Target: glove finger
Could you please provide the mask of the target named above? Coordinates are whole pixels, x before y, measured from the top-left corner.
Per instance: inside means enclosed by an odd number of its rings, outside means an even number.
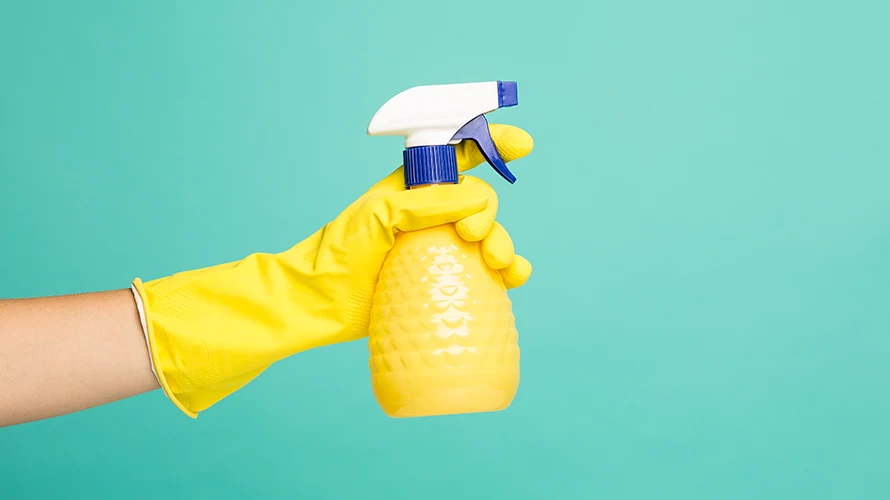
[[[489,200],[485,209],[458,221],[455,225],[455,229],[464,240],[473,242],[483,240],[490,232],[493,226],[498,208],[498,200],[497,195],[493,188],[483,180],[476,177],[468,176],[461,176],[459,181],[463,184],[468,185],[472,184],[479,185],[480,189],[486,189],[490,191]]]
[[[506,163],[525,156],[531,152],[534,146],[534,142],[531,136],[524,130],[515,126],[498,124],[489,124],[489,131],[498,152]],[[485,159],[475,142],[465,140],[455,146],[459,173],[467,171],[485,162]]]
[[[514,260],[515,255],[514,250],[514,245],[512,239],[506,230],[501,224],[495,222],[491,230],[482,242],[481,248],[484,259],[488,266],[498,270],[507,268]]]
[[[519,255],[515,255],[512,263],[503,269],[499,270],[507,290],[523,286],[532,274],[532,267],[530,261]]]
[[[434,186],[412,190],[397,191],[373,198],[371,203],[373,215],[380,224],[389,230],[404,231],[414,231],[456,222],[486,209],[494,192],[488,184],[470,183]]]

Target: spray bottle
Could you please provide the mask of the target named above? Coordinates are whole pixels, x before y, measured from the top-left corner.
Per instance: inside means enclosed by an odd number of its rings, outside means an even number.
[[[371,312],[369,347],[372,388],[379,406],[390,417],[412,417],[499,411],[510,406],[519,385],[519,350],[512,305],[500,274],[485,265],[479,243],[460,239],[452,224],[419,231],[396,234],[395,244],[384,263],[378,282]],[[518,104],[516,82],[487,82],[413,87],[393,97],[378,110],[367,129],[369,135],[397,135],[406,137],[403,155],[406,188],[413,189],[458,182],[458,170],[454,145],[464,140],[473,140],[489,164],[510,184],[516,181],[499,154],[490,135],[485,113]]]

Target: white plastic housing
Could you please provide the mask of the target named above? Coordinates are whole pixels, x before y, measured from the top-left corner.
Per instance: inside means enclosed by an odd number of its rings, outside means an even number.
[[[405,148],[419,146],[446,145],[460,128],[478,115],[493,111],[499,108],[498,87],[497,81],[487,82],[420,86],[408,89],[398,94],[385,103],[376,113],[368,126],[367,133],[373,136],[385,136],[400,135],[405,137]]]

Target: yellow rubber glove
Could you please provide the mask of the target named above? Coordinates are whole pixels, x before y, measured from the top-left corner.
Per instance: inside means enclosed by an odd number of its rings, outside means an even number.
[[[523,284],[532,272],[528,261],[514,254],[512,241],[506,231],[496,222],[497,196],[490,186],[476,177],[462,176],[459,184],[406,191],[401,167],[374,186],[318,232],[288,250],[278,254],[256,253],[236,262],[181,273],[144,283],[138,277],[132,282],[141,303],[153,368],[166,395],[186,414],[193,417],[251,381],[274,362],[308,349],[367,337],[369,316],[377,278],[397,231],[413,231],[453,222],[460,236],[471,241],[482,241],[482,251],[488,264],[501,272],[509,289]],[[519,128],[492,124],[489,129],[502,157],[507,162],[528,154],[534,145],[530,136]],[[485,161],[473,142],[467,141],[457,146],[458,170],[465,171]]]

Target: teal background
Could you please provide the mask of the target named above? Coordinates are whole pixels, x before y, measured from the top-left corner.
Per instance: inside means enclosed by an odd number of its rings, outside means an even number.
[[[517,79],[521,104],[490,117],[526,128],[537,140],[534,154],[511,165],[520,182],[510,187],[489,171],[478,170],[501,194],[500,219],[536,269],[530,283],[512,293],[523,349],[521,392],[506,413],[391,421],[374,405],[362,342],[308,352],[277,364],[250,385],[192,421],[179,413],[160,391],[61,418],[0,429],[0,498],[326,498],[890,499],[890,224],[890,3],[883,1],[475,2],[173,2],[1,2],[0,11],[0,297],[26,297],[126,287],[134,276],[150,279],[263,251],[281,251],[314,231],[402,160],[399,138],[367,138],[364,127],[386,99],[415,84]]]

